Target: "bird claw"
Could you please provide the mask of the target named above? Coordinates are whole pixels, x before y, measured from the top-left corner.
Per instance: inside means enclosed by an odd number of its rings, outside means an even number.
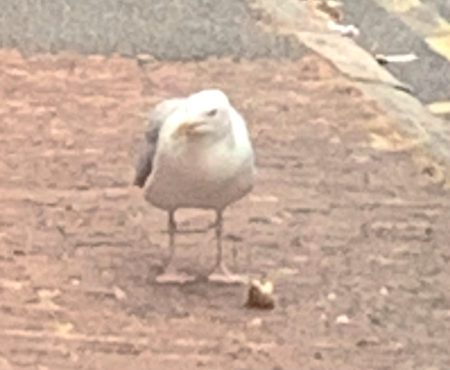
[[[245,276],[231,273],[226,267],[225,265],[220,265],[215,268],[213,272],[209,274],[208,279],[209,281],[226,284],[244,284],[248,283],[248,278]]]
[[[183,284],[195,281],[197,279],[193,276],[185,273],[181,273],[173,272],[171,273],[164,273],[156,277],[156,282],[160,284]]]
[[[214,273],[210,275],[209,274],[208,279],[209,281],[217,283],[230,284],[245,284],[249,281],[248,280],[245,276],[235,274],[225,275],[227,274],[218,273]]]

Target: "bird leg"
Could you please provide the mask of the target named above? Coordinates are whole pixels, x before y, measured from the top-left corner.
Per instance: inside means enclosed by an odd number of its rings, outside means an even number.
[[[223,260],[222,232],[223,228],[223,210],[218,210],[216,214],[215,231],[217,250],[216,264],[212,272],[209,274],[208,279],[211,281],[223,283],[245,283],[248,281],[245,277],[231,273]]]
[[[168,215],[168,225],[169,247],[169,254],[168,259],[167,259],[165,268],[166,268],[171,265],[171,263],[175,253],[175,235],[177,231],[177,227],[175,219],[174,211],[170,211]]]
[[[172,260],[175,254],[176,243],[175,242],[175,238],[177,231],[177,227],[175,219],[175,211],[169,211],[168,218],[168,224],[169,246],[169,255],[165,265],[163,274],[157,276],[156,281],[159,283],[181,283],[181,284],[195,280],[195,277],[191,276],[187,274],[178,272],[172,265]]]

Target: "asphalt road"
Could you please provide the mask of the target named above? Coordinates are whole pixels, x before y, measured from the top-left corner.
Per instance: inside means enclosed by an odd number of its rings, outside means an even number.
[[[225,1],[209,0],[81,0],[77,1],[69,0],[61,1],[45,0],[41,1],[29,0],[0,0],[0,47],[7,48],[16,47],[26,53],[71,50],[84,53],[93,53],[108,54],[115,52],[125,55],[148,53],[159,59],[170,60],[201,59],[210,56],[235,56],[247,58],[266,57],[296,58],[305,53],[304,49],[294,37],[280,36],[263,32],[255,23],[245,0],[229,0]]]
[[[428,3],[434,6],[438,9],[439,13],[449,21],[450,21],[450,2],[447,0],[425,0],[424,3]]]

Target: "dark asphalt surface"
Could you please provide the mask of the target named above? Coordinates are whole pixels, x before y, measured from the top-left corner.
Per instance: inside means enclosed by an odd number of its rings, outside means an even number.
[[[425,3],[431,4],[437,8],[440,14],[450,22],[450,1],[448,0],[421,0]]]
[[[130,56],[142,53],[148,53],[159,59],[170,60],[200,59],[210,56],[237,56],[246,58],[269,57],[297,58],[303,54],[305,49],[297,42],[295,38],[266,33],[257,27],[245,0],[228,0],[224,1],[210,0],[66,0],[62,1],[46,0],[0,0],[0,47],[6,48],[17,47],[26,53],[39,52],[55,52],[59,50],[73,50],[78,52],[107,54],[115,52]]]
[[[345,23],[356,24],[362,33],[356,41],[367,50],[373,53],[392,54],[400,54],[415,53],[420,59],[411,63],[390,64],[385,67],[399,79],[412,87],[415,95],[424,102],[428,103],[439,100],[450,100],[450,65],[449,61],[431,49],[424,40],[398,18],[388,12],[372,0],[343,0],[345,8]],[[450,2],[446,0],[433,0],[434,6],[439,7],[441,15],[447,14],[450,20]]]

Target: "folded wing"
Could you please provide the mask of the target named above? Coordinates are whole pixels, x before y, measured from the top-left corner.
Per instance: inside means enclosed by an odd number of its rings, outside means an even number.
[[[146,182],[152,171],[153,166],[153,162],[157,148],[159,135],[162,126],[167,119],[175,110],[179,108],[184,99],[178,98],[166,100],[158,104],[153,110],[150,115],[149,121],[145,133],[145,142],[138,157],[135,169],[135,176],[133,184],[139,187],[144,187]]]

